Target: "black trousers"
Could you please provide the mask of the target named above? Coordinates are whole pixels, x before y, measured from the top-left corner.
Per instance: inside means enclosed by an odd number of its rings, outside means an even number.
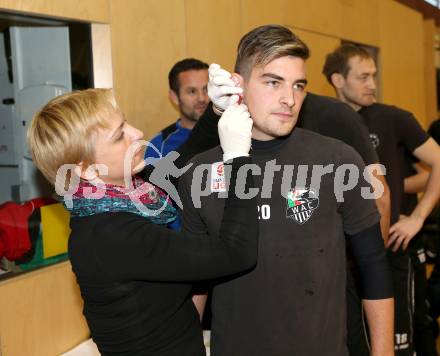
[[[413,238],[410,248],[411,258],[414,274],[414,343],[417,356],[437,356],[438,354],[436,350],[436,321],[430,316],[426,300],[427,300],[426,260],[423,236],[420,235]]]
[[[411,260],[409,252],[400,250],[395,253],[388,249],[388,258],[392,273],[394,291],[395,305],[395,320],[394,324],[395,334],[395,354],[403,356],[412,356],[414,353],[414,333],[413,328],[414,306],[414,277]]]

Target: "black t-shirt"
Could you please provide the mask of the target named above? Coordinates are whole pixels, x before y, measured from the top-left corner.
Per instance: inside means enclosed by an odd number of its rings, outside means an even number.
[[[407,167],[406,159],[407,151],[412,152],[417,148],[427,141],[429,137],[411,113],[393,106],[377,103],[370,106],[362,108],[359,112],[370,133],[370,138],[376,150],[379,157],[380,163],[384,165],[386,169],[386,179],[390,188],[391,196],[391,224],[398,222],[404,191],[404,180]]]
[[[262,170],[255,169],[254,178],[259,188],[258,202],[260,235],[257,267],[249,273],[220,281],[214,288],[211,351],[213,356],[249,356],[332,355],[337,356],[346,355],[346,324],[345,285],[346,281],[345,234],[355,234],[377,223],[380,219],[373,200],[364,200],[360,194],[360,186],[369,186],[361,179],[364,165],[360,156],[349,146],[339,141],[296,127],[290,136],[266,142],[254,141],[252,145],[253,162]],[[181,197],[184,203],[182,217],[184,230],[196,234],[217,234],[224,204],[221,192],[210,194],[218,185],[217,165],[211,163],[221,161],[221,149],[218,147],[194,157],[195,166],[182,177],[179,183]],[[359,184],[344,194],[344,202],[337,202],[334,191],[335,169],[343,164],[353,164],[360,172]],[[200,164],[207,164],[204,179],[207,190],[201,198],[201,208],[194,208],[191,196],[191,184],[195,167]],[[307,188],[314,165],[326,166],[334,164],[334,170],[322,177],[319,192]],[[299,171],[309,172],[306,182],[301,182]],[[198,170],[194,176],[203,175]]]
[[[338,139],[351,146],[361,155],[366,165],[379,162],[378,156],[369,138],[369,133],[366,127],[361,123],[359,114],[346,104],[334,98],[316,95],[312,93],[308,93],[304,101],[299,115],[297,127],[299,127],[313,131],[322,135]]]

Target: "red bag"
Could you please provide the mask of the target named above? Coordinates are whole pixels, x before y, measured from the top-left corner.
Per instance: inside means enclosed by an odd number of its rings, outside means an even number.
[[[5,257],[9,260],[13,261],[18,259],[31,249],[31,245],[28,227],[28,218],[36,208],[57,202],[53,199],[47,198],[37,198],[22,204],[18,204],[14,202],[7,202],[0,205],[0,258]]]

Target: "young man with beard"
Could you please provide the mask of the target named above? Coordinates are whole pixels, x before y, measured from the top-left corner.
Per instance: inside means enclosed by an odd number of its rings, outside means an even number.
[[[343,44],[327,56],[323,71],[329,82],[335,89],[338,98],[350,106],[359,113],[362,121],[369,130],[371,139],[377,151],[380,162],[385,166],[387,173],[386,178],[391,191],[391,225],[387,247],[389,247],[388,255],[393,275],[394,292],[396,300],[395,319],[395,350],[400,355],[413,355],[413,343],[412,268],[407,248],[409,243],[421,228],[426,217],[430,214],[438,199],[440,192],[440,147],[423,130],[411,113],[393,106],[382,104],[376,102],[376,85],[375,78],[377,70],[374,60],[367,51],[357,46],[349,44]],[[405,156],[408,152],[412,154],[419,160],[432,168],[425,193],[411,214],[407,216],[400,216],[400,212],[404,190],[405,168]]]
[[[242,356],[291,355],[347,355],[345,290],[346,282],[345,248],[349,246],[358,262],[362,277],[362,296],[372,336],[372,355],[393,355],[392,336],[393,300],[379,222],[379,215],[373,201],[361,198],[361,187],[369,186],[361,174],[359,182],[343,193],[343,200],[337,198],[338,177],[344,180],[346,164],[363,173],[365,167],[361,158],[352,148],[339,141],[295,127],[305,94],[306,81],[305,62],[309,55],[308,47],[286,27],[270,25],[254,29],[243,37],[239,45],[236,66],[237,78],[243,90],[243,98],[254,122],[252,149],[255,166],[250,167],[259,186],[258,192],[245,192],[249,194],[258,193],[260,221],[259,263],[255,269],[228,279],[218,281],[213,292],[213,311],[211,351],[213,356],[238,355]],[[179,180],[181,197],[185,207],[182,212],[184,229],[193,233],[218,234],[224,197],[223,185],[228,183],[221,169],[222,150],[217,147],[195,157],[193,167]],[[313,184],[314,170],[326,167],[319,184]],[[299,177],[304,169],[309,175],[304,180]],[[202,192],[198,191],[200,181]]]
[[[186,142],[193,128],[206,109],[209,103],[209,98],[207,94],[208,72],[208,65],[200,60],[192,58],[188,58],[180,61],[175,64],[170,71],[168,76],[169,84],[169,97],[172,103],[179,109],[180,117],[176,122],[168,126],[150,140],[150,144],[145,154],[146,159],[150,157],[155,158],[166,156],[169,152],[174,151],[179,147]]]

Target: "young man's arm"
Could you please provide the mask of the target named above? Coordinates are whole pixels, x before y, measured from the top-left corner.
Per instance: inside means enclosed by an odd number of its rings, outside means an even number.
[[[390,238],[388,242],[388,246],[393,245],[393,251],[395,251],[401,246],[406,249],[410,241],[422,227],[425,220],[437,203],[440,195],[440,148],[436,142],[430,137],[428,140],[413,151],[414,156],[418,158],[423,163],[430,167],[431,170],[425,192],[423,196],[414,210],[408,217],[403,217],[390,228]]]
[[[404,179],[404,192],[407,194],[413,194],[423,192],[425,191],[427,183],[429,179],[430,169],[420,163],[414,163],[413,166],[417,173]]]
[[[378,223],[372,226],[354,234],[347,236],[347,242],[355,258],[361,277],[361,295],[364,308],[368,323],[371,342],[371,356],[394,355],[394,348],[393,337],[394,329],[393,325],[394,321],[394,303],[390,271],[386,257],[386,254],[380,234],[380,227]]]
[[[377,208],[381,216],[380,222],[382,238],[383,238],[385,245],[386,245],[388,241],[390,224],[391,206],[390,191],[384,175],[380,174],[381,170],[378,164],[370,164],[368,167],[369,171],[373,178],[377,180],[381,187],[376,187],[375,184],[372,184],[374,191],[378,190],[383,189],[383,192],[375,200]]]
[[[371,355],[377,356],[381,355],[394,355],[393,332],[394,311],[393,306],[393,288],[391,274],[386,255],[386,250],[383,242],[377,209],[373,201],[362,196],[362,188],[367,182],[360,177],[358,185],[344,194],[344,202],[341,206],[342,210],[347,247],[351,250],[360,275],[360,286],[359,294],[365,307],[366,316],[368,320],[372,349]],[[351,156],[350,160],[358,165],[360,172],[364,170],[363,163],[359,157]],[[343,161],[349,161],[346,157]]]
[[[371,343],[371,356],[377,356],[394,355],[393,331],[394,299],[392,298],[386,298],[388,299],[374,300],[363,300],[363,305],[369,327]]]

